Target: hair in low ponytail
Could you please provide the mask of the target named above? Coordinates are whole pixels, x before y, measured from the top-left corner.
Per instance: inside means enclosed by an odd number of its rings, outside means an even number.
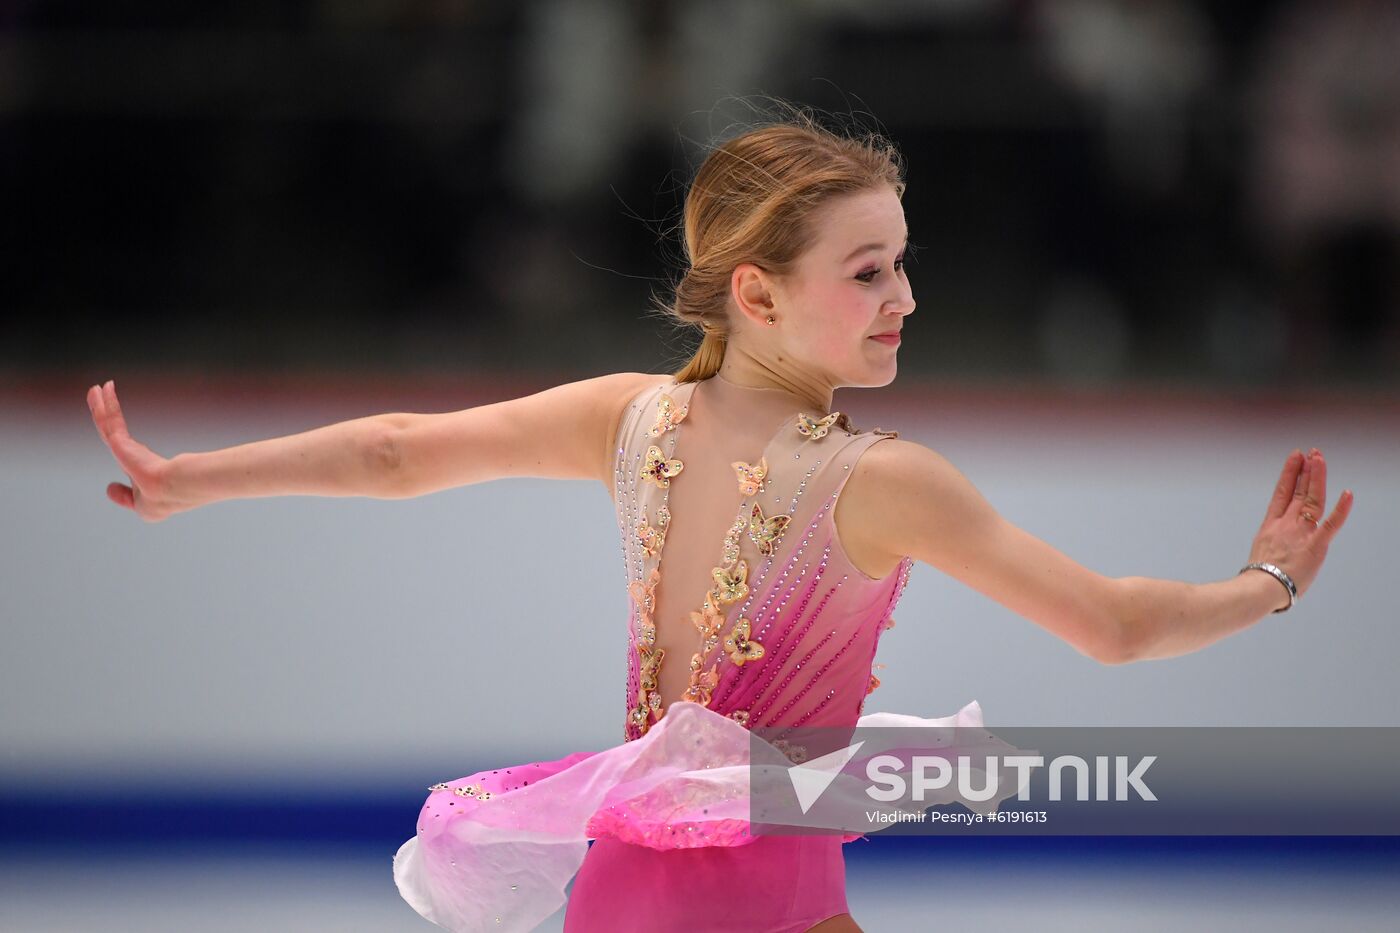
[[[720,331],[710,330],[704,332],[700,345],[692,357],[675,377],[677,381],[681,383],[704,380],[715,374],[721,366],[727,344],[727,336]]]

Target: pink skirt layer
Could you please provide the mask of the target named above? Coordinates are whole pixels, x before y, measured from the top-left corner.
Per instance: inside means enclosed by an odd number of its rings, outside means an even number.
[[[731,719],[696,703],[678,701],[642,737],[599,751],[581,751],[560,759],[490,770],[434,785],[419,815],[416,834],[395,853],[392,872],[401,895],[421,916],[455,933],[520,933],[534,929],[563,906],[572,879],[565,929],[572,933],[639,930],[744,930],[748,933],[800,933],[824,919],[847,912],[842,845],[873,831],[866,820],[804,823],[787,833],[753,833],[750,821],[753,800],[772,801],[764,787],[793,786],[788,756]],[[981,709],[974,701],[952,716],[931,720],[892,712],[860,716],[859,726],[930,727],[927,750],[950,757],[960,751],[1020,751],[982,730]],[[853,818],[872,808],[907,812],[907,804],[871,804],[865,780],[838,773],[821,793],[821,803]],[[967,800],[952,788],[926,798],[915,809],[958,801],[981,813],[993,812],[1019,788],[998,783],[987,799]],[[893,749],[878,739],[865,739],[855,762]],[[892,728],[890,742],[915,734]]]

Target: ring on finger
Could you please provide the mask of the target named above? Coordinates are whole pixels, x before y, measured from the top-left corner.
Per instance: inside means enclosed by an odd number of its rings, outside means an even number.
[[[1317,519],[1307,511],[1302,511],[1300,514],[1300,519],[1313,523],[1316,526],[1320,524]]]

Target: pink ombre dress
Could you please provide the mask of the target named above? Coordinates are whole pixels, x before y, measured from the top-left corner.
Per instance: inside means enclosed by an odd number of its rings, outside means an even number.
[[[787,729],[871,725],[982,727],[981,712],[975,701],[951,716],[930,719],[891,713],[862,715],[866,698],[880,683],[872,672],[878,645],[909,576],[911,557],[877,580],[856,569],[843,549],[833,519],[838,496],[862,453],[895,432],[861,432],[840,412],[804,411],[786,392],[743,386],[717,376],[695,383],[658,382],[632,398],[618,429],[613,488],[630,602],[624,742],[601,751],[580,751],[561,759],[495,769],[434,785],[410,837],[394,857],[394,876],[401,894],[422,916],[451,931],[532,930],[567,901],[565,933],[687,930],[798,933],[847,910],[843,846],[860,832],[768,836],[749,832],[747,797],[753,754],[750,730],[759,726],[784,765],[803,761],[804,748],[786,740]],[[983,803],[964,802],[985,812],[1016,791],[1014,786]]]

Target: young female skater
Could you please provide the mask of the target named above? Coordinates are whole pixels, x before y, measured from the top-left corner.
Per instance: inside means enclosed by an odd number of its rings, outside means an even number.
[[[915,306],[903,263],[907,241],[900,157],[882,137],[835,134],[800,112],[714,147],[691,184],[683,212],[688,266],[666,311],[704,332],[697,354],[676,374],[617,373],[563,385],[523,398],[442,414],[384,414],[218,451],[162,458],[129,436],[112,381],[87,393],[94,421],[131,484],[110,483],[108,497],[151,521],[226,498],[295,494],[404,498],[509,476],[597,479],[614,496],[631,602],[623,741],[605,750],[492,770],[431,785],[412,835],[395,855],[394,874],[401,893],[421,915],[450,930],[528,930],[558,909],[571,878],[565,931],[858,932],[847,907],[842,844],[857,834],[749,834],[744,810],[750,731],[757,728],[788,761],[802,762],[807,751],[786,736],[799,727],[890,723],[982,726],[976,702],[937,720],[863,711],[878,643],[916,560],[929,563],[1052,632],[1093,660],[1110,664],[1190,653],[1288,607],[1309,588],[1353,503],[1347,490],[1324,522],[1325,464],[1319,450],[1288,455],[1245,566],[1234,577],[1205,584],[1096,574],[1002,518],[946,458],[891,431],[861,431],[831,403],[838,386],[885,386],[895,378],[900,329]]]

